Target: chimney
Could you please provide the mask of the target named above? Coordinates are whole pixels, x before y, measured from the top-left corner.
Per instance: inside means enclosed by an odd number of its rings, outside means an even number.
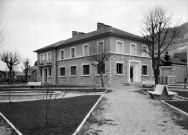
[[[97,30],[104,29],[102,28],[112,27],[103,23],[98,22],[97,25]]]
[[[83,34],[84,34],[86,33],[76,31],[72,31],[72,38],[75,37],[79,36]]]

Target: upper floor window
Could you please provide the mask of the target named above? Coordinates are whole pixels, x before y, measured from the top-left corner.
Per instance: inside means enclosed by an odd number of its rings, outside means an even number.
[[[89,45],[87,44],[88,45],[83,45],[83,56],[88,56],[89,54]]]
[[[48,62],[51,62],[51,53],[49,51],[48,56]]]
[[[142,65],[142,75],[148,75],[147,72],[147,65]]]
[[[70,52],[71,50],[71,58],[75,58],[76,54],[76,48],[71,48]]]
[[[148,50],[148,46],[144,45],[142,45],[142,56],[148,57],[148,52],[147,54]]]
[[[116,41],[116,53],[123,54],[124,47],[123,46],[123,42],[121,41]]]
[[[71,66],[71,75],[76,75],[76,66]]]
[[[104,52],[104,41],[98,41],[97,44],[97,53],[100,54]]]
[[[44,54],[44,60],[47,60],[47,54]]]
[[[60,59],[64,59],[65,57],[65,52],[66,51],[62,50],[60,52]]]
[[[40,55],[40,62],[44,61],[43,60],[43,55]]]
[[[117,72],[115,73],[119,74],[123,74],[123,64],[121,63],[117,63],[116,68]]]
[[[43,74],[43,70],[41,68],[40,70],[40,76],[44,75]]]
[[[90,70],[89,69],[89,65],[83,65],[83,75],[89,75]]]
[[[132,55],[136,55],[136,44],[131,44],[130,47],[130,54]]]
[[[65,76],[65,67],[60,67],[60,76]]]

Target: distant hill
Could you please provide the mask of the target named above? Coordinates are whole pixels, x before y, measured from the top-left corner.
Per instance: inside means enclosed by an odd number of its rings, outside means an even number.
[[[185,23],[179,26],[179,29],[181,29],[181,33],[180,35],[174,43],[172,43],[172,44],[169,48],[168,50],[171,55],[173,55],[175,53],[180,53],[187,52],[188,40],[188,22]]]
[[[187,54],[188,38],[188,22],[185,22],[187,23],[182,23],[184,24],[180,25],[178,29],[182,30],[181,31],[180,35],[175,42],[173,42],[171,46],[168,49],[168,51],[170,55],[176,57],[174,58],[179,58],[181,60],[185,62],[187,61]]]

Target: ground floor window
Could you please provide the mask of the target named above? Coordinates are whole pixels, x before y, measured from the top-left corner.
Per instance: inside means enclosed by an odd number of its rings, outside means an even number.
[[[123,64],[121,63],[117,63],[116,68],[117,70],[117,74],[123,74]]]
[[[97,64],[97,74],[101,74],[99,73],[103,72],[101,73],[105,74],[105,63],[103,64]]]
[[[61,67],[60,70],[60,76],[65,76],[65,67]]]
[[[41,77],[43,72],[41,68],[40,70],[40,75]]]
[[[51,76],[51,68],[49,68],[48,73],[49,71],[48,75]]]
[[[142,75],[148,75],[147,72],[147,65],[142,65]]]
[[[89,75],[90,70],[89,69],[89,65],[83,65],[83,75]]]
[[[71,75],[76,75],[76,66],[71,66]]]

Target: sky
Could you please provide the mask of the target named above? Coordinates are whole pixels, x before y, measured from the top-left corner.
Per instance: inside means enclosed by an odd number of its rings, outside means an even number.
[[[20,65],[15,69],[21,71],[23,66],[23,60],[27,58],[30,60],[32,67],[37,59],[37,54],[33,51],[43,47],[68,38],[71,38],[72,34],[72,31],[88,32],[93,31],[97,29],[97,22],[101,22],[114,27],[137,35],[141,35],[141,27],[144,14],[155,7],[160,6],[166,9],[168,14],[172,14],[173,20],[179,20],[183,23],[188,22],[188,0],[5,0],[1,0],[0,6],[3,7],[0,15],[3,14],[4,18],[4,23],[6,26],[6,31],[5,44],[0,49],[0,53],[8,50],[12,51],[16,51],[20,54],[21,60]],[[7,69],[4,63],[0,62],[0,70],[5,70]]]

